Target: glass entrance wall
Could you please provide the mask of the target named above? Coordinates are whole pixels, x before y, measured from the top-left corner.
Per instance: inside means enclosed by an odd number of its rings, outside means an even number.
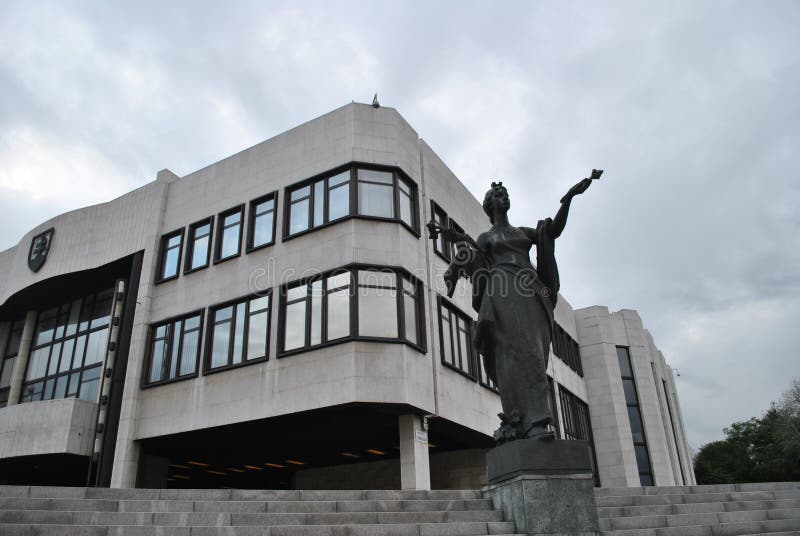
[[[110,288],[40,312],[38,316],[19,403],[75,397],[91,401],[98,399],[102,365],[107,351],[113,292]]]

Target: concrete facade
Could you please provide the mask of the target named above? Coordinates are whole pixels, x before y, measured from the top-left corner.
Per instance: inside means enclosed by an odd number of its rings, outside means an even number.
[[[52,294],[60,277],[97,273],[121,259],[141,254],[142,268],[127,300],[135,300],[132,317],[123,319],[130,331],[127,354],[110,478],[111,487],[133,487],[140,481],[144,461],[173,437],[189,437],[218,429],[239,430],[254,423],[285,423],[287,417],[352,407],[391,412],[392,427],[384,439],[395,437],[397,456],[384,462],[359,457],[358,466],[332,464],[299,468],[290,485],[312,488],[331,485],[369,487],[367,466],[382,467],[384,485],[421,489],[472,484],[483,471],[481,455],[498,423],[499,396],[478,380],[478,370],[466,375],[443,363],[438,306],[445,293],[442,275],[448,266],[425,235],[424,223],[432,219],[432,200],[474,238],[488,225],[480,204],[397,111],[352,103],[184,177],[163,169],[154,181],[113,201],[60,215],[32,229],[16,246],[0,253],[0,311],[5,325],[60,303],[41,301],[44,287]],[[614,346],[627,346],[632,354],[655,479],[659,486],[695,482],[671,371],[633,310],[611,314],[603,307],[574,310],[562,296],[555,312],[556,323],[580,346],[583,372],[553,355],[547,369],[557,390],[564,389],[589,406],[600,483],[604,486],[639,486],[620,376]],[[284,356],[278,354],[283,315],[279,289],[311,275],[353,265],[399,269],[419,282],[423,326],[417,346],[400,341],[354,340],[310,348]],[[199,369],[196,375],[158,385],[145,385],[154,325],[194,311],[202,311],[204,322],[219,303],[271,291],[268,354],[265,360],[220,371],[208,371],[204,365],[210,337],[206,323],[200,332]],[[415,192],[415,229],[394,221],[351,217],[286,238],[288,187],[351,163],[395,171],[408,179]],[[221,213],[244,204],[240,234],[246,239],[253,200],[276,191],[274,245],[248,252],[242,239],[239,256],[184,274],[189,226],[213,215],[212,250],[220,239],[217,224]],[[47,422],[62,418],[67,405],[72,408],[71,424],[82,401],[53,400],[0,408],[0,430],[20,430],[18,421],[29,421],[33,411]],[[159,283],[162,237],[177,230],[184,230],[179,276]],[[47,259],[39,273],[27,269],[27,257],[32,237],[53,226],[55,232]],[[27,325],[13,375],[10,405],[19,402],[33,330]],[[461,280],[448,304],[474,320],[468,280]],[[37,447],[0,436],[0,459],[40,453]],[[91,454],[68,446],[80,422],[54,428],[47,434],[64,435],[49,452]],[[423,445],[421,424],[426,415],[431,426],[431,445]],[[555,395],[556,411],[563,419],[562,399]],[[458,466],[451,479],[445,468]]]

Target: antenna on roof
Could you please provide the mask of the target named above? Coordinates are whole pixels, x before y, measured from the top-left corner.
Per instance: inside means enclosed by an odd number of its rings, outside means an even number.
[[[375,93],[372,103],[372,107],[377,109],[378,108],[380,107],[380,104],[378,100],[377,93]]]

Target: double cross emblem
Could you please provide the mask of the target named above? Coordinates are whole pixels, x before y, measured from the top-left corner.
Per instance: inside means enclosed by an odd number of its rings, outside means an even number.
[[[28,262],[29,268],[34,272],[38,272],[45,262],[50,248],[54,232],[54,228],[50,228],[33,237],[29,251]]]

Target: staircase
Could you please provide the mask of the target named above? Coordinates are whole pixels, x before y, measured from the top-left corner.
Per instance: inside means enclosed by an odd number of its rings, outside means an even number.
[[[674,487],[603,488],[595,490],[602,534],[617,536],[719,536],[758,534],[800,535],[800,482],[783,483],[741,484]]]
[[[514,523],[503,519],[503,513],[492,508],[491,501],[482,499],[479,491],[438,490],[428,491],[365,490],[355,491],[120,489],[20,486],[0,486],[0,535],[5,536],[386,536],[493,535],[514,533]]]

